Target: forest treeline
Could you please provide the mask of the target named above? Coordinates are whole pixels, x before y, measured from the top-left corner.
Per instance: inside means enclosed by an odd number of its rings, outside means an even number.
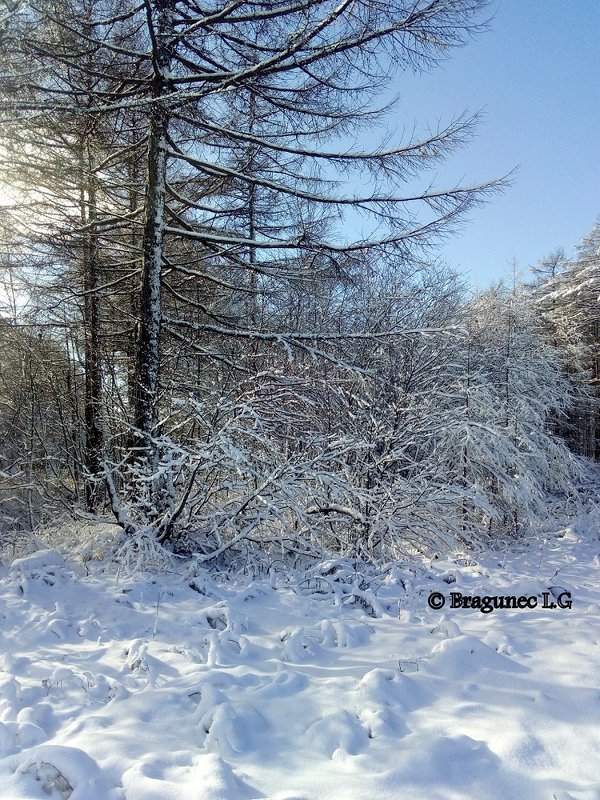
[[[0,4],[0,160],[7,189],[1,212],[0,425],[0,527],[4,535],[38,528],[63,513],[91,519],[111,515],[137,549],[161,545],[215,564],[250,548],[293,556],[346,555],[376,562],[519,534],[543,514],[548,495],[564,500],[574,495],[583,469],[581,457],[598,458],[598,225],[572,261],[557,252],[539,264],[529,284],[500,285],[473,297],[431,249],[474,207],[503,185],[503,180],[445,188],[432,186],[432,168],[470,138],[476,119],[461,116],[423,135],[393,137],[385,122],[400,109],[388,90],[397,73],[430,69],[479,30],[485,18],[482,0],[208,2],[189,0],[57,0],[53,2],[4,2]]]

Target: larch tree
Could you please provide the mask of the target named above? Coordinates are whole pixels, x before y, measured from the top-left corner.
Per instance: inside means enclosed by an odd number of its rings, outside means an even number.
[[[244,278],[236,286],[254,287],[248,276],[259,270],[268,280],[325,258],[334,263],[370,249],[384,255],[409,253],[415,245],[427,243],[449,223],[483,197],[490,186],[402,194],[398,187],[465,139],[472,123],[461,119],[426,139],[372,152],[346,146],[336,150],[324,146],[334,138],[349,137],[373,112],[364,105],[397,66],[417,69],[431,65],[452,45],[461,44],[474,27],[474,16],[483,8],[480,2],[364,3],[231,3],[204,9],[192,2],[147,2],[145,6],[152,45],[152,109],[150,125],[137,380],[139,394],[135,414],[136,427],[147,444],[157,431],[160,366],[161,324],[174,335],[201,333],[212,337],[282,342],[296,350],[318,339],[318,333],[258,329],[243,318],[225,326],[213,318],[195,325],[182,317],[162,315],[161,280],[165,269],[179,269],[168,257],[172,242],[183,239],[199,244],[205,252],[204,269],[215,280],[233,265]],[[236,192],[252,201],[257,192],[269,192],[273,207],[294,200],[298,213],[295,224],[264,232],[251,221],[245,233],[227,221],[227,208]],[[347,210],[359,210],[387,233],[378,239],[339,242],[339,233],[321,238],[319,220],[333,213],[347,217]],[[332,170],[373,174],[366,192],[341,197],[332,186]],[[172,177],[185,169],[197,181],[223,183],[223,193],[211,191],[199,199],[174,190]],[[230,97],[245,92],[251,109],[267,106],[261,125],[232,117]],[[250,154],[244,165],[239,162],[240,144]],[[180,123],[187,123],[184,135],[178,135]],[[186,203],[185,212],[177,209],[175,202]],[[429,213],[419,215],[419,205]]]
[[[555,253],[540,264],[543,278],[534,289],[538,304],[547,332],[560,355],[575,394],[575,400],[567,418],[556,423],[559,432],[575,452],[597,460],[600,456],[600,411],[599,407],[600,365],[600,305],[598,299],[600,295],[600,223],[596,223],[591,232],[583,239],[578,248],[576,258],[569,260],[559,253],[558,267],[548,272],[548,263],[554,266],[558,260]]]
[[[118,109],[96,114],[96,106],[128,92],[128,81],[136,86],[136,72],[140,59],[131,52],[133,34],[126,34],[119,15],[103,22],[110,4],[59,0],[50,4],[26,4],[16,14],[6,42],[8,68],[2,76],[2,89],[9,108],[3,119],[3,165],[10,182],[28,202],[19,220],[31,247],[48,265],[37,286],[41,306],[53,284],[48,311],[40,307],[40,317],[50,326],[65,309],[74,330],[82,331],[81,360],[84,378],[83,416],[85,491],[87,510],[94,511],[99,505],[106,417],[103,391],[108,334],[101,321],[110,316],[110,294],[105,285],[114,287],[122,270],[124,229],[131,230],[141,209],[132,208],[126,193],[134,188],[127,171],[142,143],[124,135],[128,123]],[[55,279],[51,281],[49,263],[54,263]],[[79,358],[79,343],[70,352]],[[136,262],[129,250],[127,261]],[[122,47],[127,39],[128,52]]]
[[[181,503],[162,508],[159,464],[161,435],[166,432],[174,392],[200,401],[203,388],[187,374],[176,379],[175,370],[165,368],[164,353],[190,353],[186,363],[227,365],[235,373],[243,361],[235,353],[258,347],[325,358],[341,367],[352,361],[340,355],[341,343],[377,341],[400,331],[371,331],[371,319],[360,329],[342,324],[335,330],[310,327],[304,317],[293,326],[279,313],[277,298],[324,280],[352,280],[366,262],[407,264],[493,189],[498,183],[434,189],[424,173],[472,135],[474,120],[462,117],[421,138],[366,149],[358,143],[361,132],[384,119],[390,79],[400,70],[428,70],[479,29],[484,0],[316,0],[197,3],[193,0],[100,0],[58,0],[24,6],[7,22],[11,67],[3,77],[0,107],[3,125],[39,137],[24,148],[31,166],[38,153],[62,152],[50,124],[60,117],[63,146],[80,154],[78,178],[66,193],[66,202],[81,207],[77,220],[67,213],[69,232],[82,242],[84,324],[86,331],[87,458],[92,475],[98,472],[98,452],[106,447],[98,438],[96,398],[104,377],[93,332],[105,304],[136,274],[140,283],[125,312],[135,317],[135,340],[124,345],[130,357],[126,411],[132,431],[130,463],[144,476],[154,498],[144,514],[161,540],[169,540]],[[129,531],[134,529],[121,514],[117,486],[110,477],[109,486],[118,521]],[[140,199],[139,148],[145,151],[145,189]],[[173,381],[166,400],[164,375]],[[351,234],[360,218],[364,234]],[[101,276],[91,266],[104,263]]]

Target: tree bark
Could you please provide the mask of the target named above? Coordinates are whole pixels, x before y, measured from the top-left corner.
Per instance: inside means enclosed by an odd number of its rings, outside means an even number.
[[[147,158],[147,176],[143,241],[142,277],[137,338],[137,353],[134,388],[134,420],[142,461],[151,467],[156,457],[155,435],[157,431],[160,376],[160,346],[162,307],[161,290],[161,275],[163,267],[166,200],[167,138],[169,123],[169,111],[164,99],[170,88],[170,72],[174,42],[174,30],[173,15],[177,0],[146,0],[146,7],[153,45],[153,61],[154,71],[152,91],[153,103],[151,112]]]
[[[85,486],[86,509],[91,512],[95,511],[99,503],[100,485],[98,478],[101,472],[103,441],[103,434],[101,422],[102,392],[102,372],[100,346],[100,301],[97,290],[98,286],[98,250],[96,242],[94,225],[97,219],[97,200],[92,161],[88,143],[83,144],[81,151],[81,169],[80,214],[84,228],[82,260],[83,264],[84,300],[84,342],[85,376],[84,414],[85,424],[85,445],[84,456],[86,472]]]

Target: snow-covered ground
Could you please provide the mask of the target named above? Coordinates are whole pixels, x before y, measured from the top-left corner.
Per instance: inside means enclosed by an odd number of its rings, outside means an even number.
[[[290,579],[278,574],[242,586],[222,585],[197,577],[194,588],[177,576],[128,579],[66,561],[55,550],[35,554],[0,568],[0,797],[87,800],[406,800],[600,800],[600,546],[597,535],[576,526],[516,551],[435,563],[428,569],[403,567],[388,572],[375,600],[372,586],[353,593],[349,571],[323,568],[323,579]],[[537,597],[538,607],[492,611],[448,607],[451,594]],[[552,603],[563,589],[572,592],[572,608],[542,609],[543,592]],[[444,610],[431,610],[426,602],[433,591],[448,599]]]

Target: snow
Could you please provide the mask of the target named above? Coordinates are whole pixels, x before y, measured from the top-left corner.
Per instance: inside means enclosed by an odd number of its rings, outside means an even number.
[[[591,526],[572,526],[517,548],[418,564],[395,565],[382,575],[380,588],[351,591],[349,572],[324,564],[324,580],[282,573],[242,584],[146,574],[126,579],[90,561],[86,568],[49,549],[0,567],[0,799],[57,800],[399,800],[600,800],[600,544]],[[536,596],[536,609],[500,608],[486,614],[475,608],[449,608],[450,594]],[[543,609],[543,591],[554,600],[562,590],[572,593],[573,608]],[[447,603],[440,612],[428,608],[427,599],[433,591],[443,593]]]

